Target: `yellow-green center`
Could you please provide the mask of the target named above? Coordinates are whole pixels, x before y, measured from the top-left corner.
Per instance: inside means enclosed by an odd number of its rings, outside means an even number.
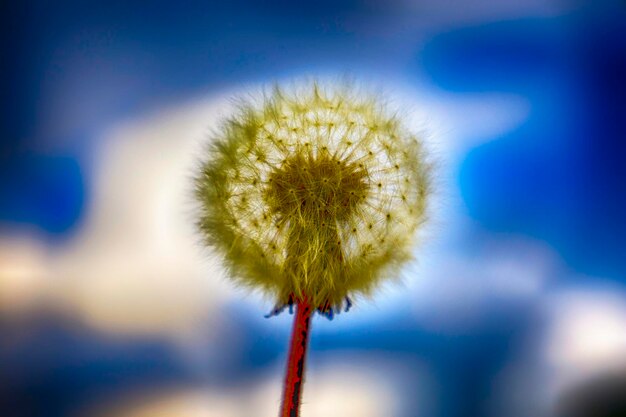
[[[323,154],[317,156],[297,154],[290,159],[286,160],[270,174],[265,193],[266,200],[272,210],[280,214],[284,220],[294,220],[298,219],[305,222],[312,222],[323,227],[325,222],[346,221],[358,205],[366,199],[369,190],[368,175],[362,164],[346,162],[329,155]]]

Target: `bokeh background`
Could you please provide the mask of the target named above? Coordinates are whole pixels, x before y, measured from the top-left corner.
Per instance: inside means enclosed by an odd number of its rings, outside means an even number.
[[[1,2],[0,272],[0,416],[87,417],[211,417],[276,416],[281,382],[292,315],[264,319],[272,301],[231,286],[194,231],[190,180],[207,135],[232,108],[232,97],[295,79],[351,79],[386,96],[425,137],[437,162],[437,191],[431,207],[431,221],[417,251],[418,262],[405,270],[403,283],[385,286],[373,301],[357,299],[353,310],[330,321],[315,317],[302,416],[450,417],[625,416],[626,392],[626,2],[620,1],[542,0],[309,1],[45,1]]]

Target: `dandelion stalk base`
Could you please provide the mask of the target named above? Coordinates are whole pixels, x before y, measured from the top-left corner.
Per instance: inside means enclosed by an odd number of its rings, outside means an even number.
[[[300,407],[306,357],[310,329],[310,325],[313,309],[310,303],[305,300],[300,300],[296,306],[296,314],[293,326],[288,358],[280,417],[298,417]]]

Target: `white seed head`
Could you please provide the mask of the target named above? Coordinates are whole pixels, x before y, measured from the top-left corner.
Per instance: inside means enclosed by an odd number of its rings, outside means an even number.
[[[216,134],[201,170],[196,179],[197,195],[202,207],[199,225],[208,243],[223,255],[232,277],[240,283],[261,288],[275,296],[278,304],[305,298],[318,307],[340,304],[348,294],[368,294],[382,279],[396,274],[399,266],[411,259],[417,229],[423,224],[430,187],[430,165],[426,159],[421,140],[405,128],[399,118],[391,115],[376,98],[360,95],[348,88],[322,89],[315,83],[302,90],[290,94],[277,88],[259,104],[244,103]]]

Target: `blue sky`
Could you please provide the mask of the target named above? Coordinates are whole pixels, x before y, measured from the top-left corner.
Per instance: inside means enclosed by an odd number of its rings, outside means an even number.
[[[312,339],[311,368],[322,369],[336,357],[365,355],[375,365],[399,356],[409,373],[390,385],[398,391],[398,415],[459,416],[488,416],[511,412],[515,404],[506,375],[521,384],[524,401],[541,405],[532,383],[548,374],[537,390],[559,390],[547,380],[562,375],[541,357],[552,327],[561,335],[560,318],[574,306],[595,306],[595,294],[605,294],[622,312],[626,279],[626,186],[626,7],[624,2],[493,2],[473,0],[458,5],[445,2],[362,1],[299,3],[280,1],[254,2],[113,2],[31,1],[8,5],[2,15],[2,138],[0,144],[0,234],[9,264],[23,237],[44,259],[75,250],[81,256],[65,257],[66,272],[85,263],[87,270],[100,268],[78,249],[91,246],[93,212],[113,216],[101,196],[116,197],[115,188],[102,195],[101,172],[121,166],[110,164],[108,145],[121,147],[132,167],[177,147],[178,137],[154,139],[148,133],[136,150],[110,139],[119,128],[141,133],[178,112],[203,113],[204,105],[250,87],[305,76],[332,77],[348,76],[372,86],[391,86],[420,106],[419,114],[454,123],[431,129],[434,142],[451,140],[440,152],[453,148],[454,156],[442,171],[452,203],[437,219],[442,238],[408,272],[407,291],[386,288],[377,307],[369,304],[330,323],[319,319]],[[11,365],[0,370],[0,394],[12,400],[0,403],[0,415],[67,416],[106,398],[117,404],[119,392],[166,387],[238,390],[282,365],[290,317],[266,321],[257,297],[238,304],[231,296],[220,299],[216,325],[210,317],[182,355],[179,346],[161,333],[116,334],[101,330],[93,316],[59,308],[71,298],[30,307],[1,321],[0,361]],[[120,209],[120,225],[138,223]],[[517,121],[504,128],[490,114]],[[429,387],[421,397],[409,389],[422,383]],[[208,346],[211,354],[190,353]],[[224,327],[231,328],[229,337],[219,336]],[[564,367],[580,365],[575,356]],[[518,415],[533,415],[531,406]],[[147,155],[153,139],[155,155]]]

